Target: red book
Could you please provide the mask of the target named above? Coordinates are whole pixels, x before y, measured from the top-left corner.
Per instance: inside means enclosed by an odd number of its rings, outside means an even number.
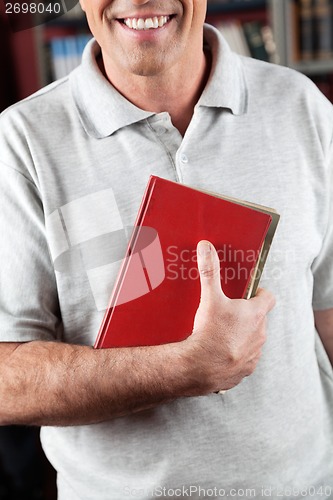
[[[222,289],[229,298],[247,298],[255,293],[263,266],[280,216],[272,209],[198,190],[151,175],[142,201],[132,235],[95,344],[95,348],[155,345],[183,340],[191,334],[194,318],[200,299],[200,282],[196,259],[196,245],[202,239],[212,241],[220,257]]]

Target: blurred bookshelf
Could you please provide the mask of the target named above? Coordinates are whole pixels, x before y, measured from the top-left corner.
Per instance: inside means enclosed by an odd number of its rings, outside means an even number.
[[[318,86],[323,93],[333,102],[333,0],[270,0],[271,23],[280,63],[308,75]]]
[[[275,37],[281,60],[281,64],[291,67],[299,71],[309,74],[318,74],[333,71],[333,38],[332,33],[333,21],[333,0],[270,0],[272,4],[272,21]]]
[[[208,0],[207,21],[208,22],[218,28],[226,39],[232,49],[239,54],[256,58],[269,62],[278,63],[279,61],[274,41],[273,33],[271,28],[269,0]]]
[[[207,21],[220,29],[229,43],[236,52],[293,68],[306,74],[315,81],[327,96],[333,101],[333,37],[332,32],[333,0],[208,0]],[[13,77],[17,91],[17,99],[21,99],[32,92],[67,73],[79,63],[83,46],[90,35],[84,14],[78,3],[51,21],[43,14],[37,27],[11,34],[12,58],[15,68]],[[0,7],[0,21],[6,22]],[[58,0],[49,0],[55,4]]]
[[[39,76],[40,86],[43,86],[70,73],[80,62],[84,47],[91,36],[85,16],[78,2],[74,7],[66,12],[62,15],[51,20],[50,21],[46,15],[35,29],[36,52],[38,55]]]
[[[236,52],[290,67],[307,75],[315,82],[323,93],[333,102],[333,0],[211,0],[208,4],[207,20],[218,27]],[[239,38],[235,43],[232,38]]]

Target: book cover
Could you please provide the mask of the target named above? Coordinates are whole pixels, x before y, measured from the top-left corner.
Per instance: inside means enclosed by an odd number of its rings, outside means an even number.
[[[200,301],[200,281],[196,258],[196,245],[202,239],[210,240],[217,250],[220,260],[221,281],[224,292],[229,298],[247,298],[255,293],[279,217],[274,210],[236,199],[221,197],[151,175],[146,189],[128,247],[95,343],[95,348],[155,345],[183,340],[191,334],[195,313]]]

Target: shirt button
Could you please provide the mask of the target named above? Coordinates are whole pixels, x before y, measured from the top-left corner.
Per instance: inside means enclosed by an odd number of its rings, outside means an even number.
[[[168,130],[164,127],[161,126],[157,128],[156,131],[158,135],[162,135]]]
[[[182,155],[181,153],[180,158],[181,163],[185,164],[188,163],[188,159],[187,155],[183,154]]]

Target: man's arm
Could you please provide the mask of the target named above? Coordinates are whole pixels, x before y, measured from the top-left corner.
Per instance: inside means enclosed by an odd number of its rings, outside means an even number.
[[[320,337],[322,341],[333,367],[333,309],[329,309],[320,311],[314,311],[315,320],[315,324]]]
[[[144,409],[181,397],[205,395],[219,390],[232,388],[253,372],[260,357],[266,334],[265,330],[266,316],[274,305],[274,299],[269,292],[260,289],[256,297],[249,300],[230,300],[222,293],[220,282],[219,260],[214,248],[206,242],[201,242],[198,247],[198,264],[201,282],[201,300],[195,317],[192,335],[182,342],[157,346],[95,350],[89,347],[42,341],[33,341],[25,343],[0,343],[0,424],[57,425],[77,425],[95,423]]]

